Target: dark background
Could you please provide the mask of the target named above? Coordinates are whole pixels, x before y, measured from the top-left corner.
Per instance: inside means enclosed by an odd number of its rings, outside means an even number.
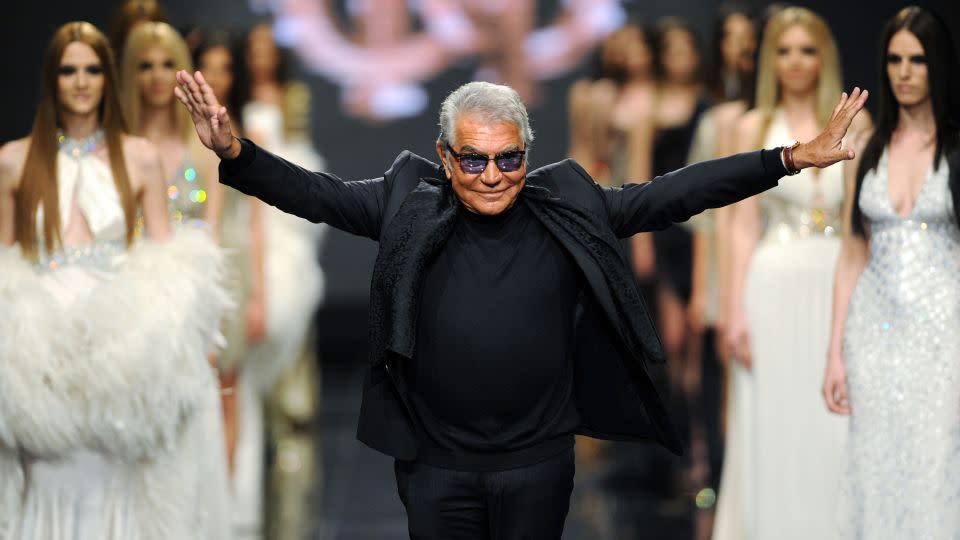
[[[390,123],[374,124],[348,117],[339,110],[339,88],[322,77],[298,75],[313,87],[313,131],[317,149],[326,157],[329,169],[348,179],[380,176],[401,149],[409,149],[426,156],[432,156],[436,130],[436,112],[444,95],[470,77],[476,66],[460,64],[425,85],[432,99],[423,116]],[[23,136],[29,131],[37,99],[43,50],[54,29],[66,21],[85,19],[104,29],[120,2],[101,0],[52,0],[44,2],[14,2],[0,24],[0,44],[6,53],[0,103],[0,142]],[[319,325],[322,341],[333,347],[363,342],[367,290],[376,245],[335,231],[329,237],[321,260],[328,277],[328,294]],[[889,0],[858,2],[850,0],[821,0],[798,3],[826,17],[837,39],[843,63],[846,86],[862,85],[870,89],[876,86],[878,61],[877,45],[883,22],[907,3]],[[564,158],[567,144],[566,90],[572,80],[589,74],[593,66],[589,59],[566,77],[541,84],[539,102],[530,106],[533,127],[538,134],[532,166]],[[164,3],[174,26],[202,25],[242,30],[260,19],[243,0],[168,0]],[[702,43],[709,43],[709,34],[720,0],[650,0],[625,3],[630,15],[649,23],[666,14],[684,17],[700,32]],[[942,14],[956,37],[960,31],[960,3],[956,0],[933,0],[918,3]],[[539,18],[546,21],[557,11],[557,0],[538,3]],[[769,3],[755,0],[740,2],[758,11]]]

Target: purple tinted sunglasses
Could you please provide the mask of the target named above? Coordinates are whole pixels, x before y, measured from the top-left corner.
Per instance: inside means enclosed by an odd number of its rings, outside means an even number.
[[[459,162],[461,170],[465,173],[470,174],[479,174],[484,172],[489,161],[494,161],[501,172],[514,172],[520,169],[523,163],[526,152],[526,150],[513,150],[500,153],[492,158],[487,156],[475,153],[457,153],[447,141],[446,147],[453,157]]]

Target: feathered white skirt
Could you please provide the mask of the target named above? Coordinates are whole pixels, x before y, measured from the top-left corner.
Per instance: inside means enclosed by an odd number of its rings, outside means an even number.
[[[24,260],[16,248],[0,251],[0,538],[59,540],[221,538],[226,536],[224,496],[213,496],[224,482],[222,451],[215,446],[220,433],[208,433],[219,425],[216,380],[206,359],[229,299],[222,287],[223,264],[221,252],[203,231],[183,229],[164,243],[145,242],[130,249],[109,271],[74,263],[52,271],[41,271]]]

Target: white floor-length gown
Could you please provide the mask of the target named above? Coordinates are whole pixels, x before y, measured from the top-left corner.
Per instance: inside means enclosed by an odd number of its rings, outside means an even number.
[[[834,523],[847,429],[847,419],[827,412],[820,393],[831,322],[833,274],[840,247],[839,217],[843,191],[842,165],[835,165],[822,170],[806,169],[796,176],[782,179],[779,186],[760,195],[763,230],[750,262],[745,287],[744,307],[749,329],[753,366],[750,373],[736,373],[729,429],[732,447],[727,449],[719,502],[715,540],[802,540],[834,538]],[[768,148],[787,145],[793,142],[783,110],[775,110],[762,146]]]
[[[218,422],[216,384],[207,356],[228,298],[218,283],[222,268],[220,252],[207,233],[186,229],[162,244],[149,241],[126,249],[124,216],[108,163],[93,153],[59,151],[57,162],[60,220],[63,229],[81,219],[93,238],[91,243],[42,252],[38,264],[21,257],[19,248],[0,248],[0,434],[0,538],[31,540],[116,540],[227,539],[224,502],[210,497],[210,478],[217,478],[216,458],[206,454],[205,431]]]

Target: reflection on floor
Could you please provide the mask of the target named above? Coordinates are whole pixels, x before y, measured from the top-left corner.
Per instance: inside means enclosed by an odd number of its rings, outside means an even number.
[[[404,511],[396,493],[391,459],[372,450],[356,440],[355,430],[359,407],[364,362],[361,357],[348,362],[324,362],[322,369],[322,403],[318,433],[316,479],[318,486],[307,506],[310,540],[399,540],[407,538]],[[616,443],[600,448],[598,458],[591,461],[582,459],[585,452],[578,447],[578,471],[563,540],[687,540],[693,538],[693,495],[689,493],[670,499],[659,494],[672,490],[670,471],[675,459],[650,446]],[[282,520],[271,519],[273,532],[282,529]],[[273,533],[269,537],[286,540],[296,535]],[[274,489],[267,501],[285,496]],[[291,490],[303,489],[301,484],[294,482]]]

